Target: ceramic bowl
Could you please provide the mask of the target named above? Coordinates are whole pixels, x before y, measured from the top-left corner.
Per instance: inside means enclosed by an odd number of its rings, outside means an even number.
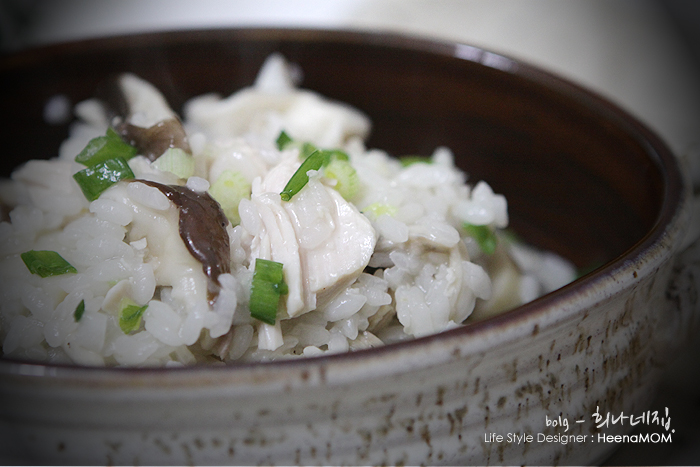
[[[369,144],[394,154],[429,153],[438,145],[449,146],[472,182],[484,179],[508,199],[512,228],[528,243],[560,253],[581,267],[599,266],[567,287],[499,316],[429,337],[350,354],[269,363],[175,369],[96,369],[0,360],[0,440],[6,461],[61,464],[393,464],[591,464],[605,458],[617,445],[598,436],[627,434],[635,427],[620,415],[642,416],[649,407],[664,366],[692,323],[692,309],[680,283],[684,276],[674,261],[689,220],[689,187],[669,150],[654,134],[614,105],[571,83],[507,57],[466,45],[391,35],[341,31],[244,29],[163,33],[100,39],[27,51],[1,59],[2,115],[13,115],[3,123],[3,174],[27,158],[51,157],[68,131],[65,124],[46,125],[41,118],[44,105],[53,95],[64,95],[73,103],[91,96],[100,81],[113,72],[131,71],[158,85],[176,109],[191,96],[215,90],[225,95],[251,83],[261,63],[270,53],[281,52],[304,70],[303,86],[363,109],[375,122]],[[646,420],[659,436],[673,435],[664,425]]]

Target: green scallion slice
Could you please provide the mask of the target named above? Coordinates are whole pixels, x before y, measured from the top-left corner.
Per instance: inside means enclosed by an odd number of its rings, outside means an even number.
[[[299,153],[299,159],[304,160],[310,155],[317,150],[316,146],[310,143],[306,142],[303,143],[298,141],[293,140],[285,131],[282,131],[276,140],[276,146],[280,151],[294,148],[298,149]]]
[[[31,273],[36,274],[43,278],[53,276],[69,273],[77,273],[77,270],[58,253],[50,250],[31,250],[20,254],[21,258]]]
[[[169,148],[159,157],[151,165],[159,170],[170,172],[183,179],[187,179],[193,175],[195,171],[195,161],[193,156],[180,148]]]
[[[481,250],[485,253],[490,255],[495,252],[497,244],[497,238],[492,229],[485,225],[475,225],[464,222],[463,227],[468,235],[475,239]]]
[[[74,313],[74,319],[77,323],[78,322],[80,321],[85,311],[85,303],[84,298],[78,305],[75,310]]]
[[[285,131],[282,131],[276,140],[276,145],[279,150],[283,150],[293,148],[297,148],[299,151],[299,156],[301,160],[304,160],[319,149],[314,144],[307,142],[301,142],[293,140]],[[324,154],[324,166],[328,164],[333,159],[337,159],[348,160],[349,158],[347,154],[340,150],[334,149],[332,150],[321,150]]]
[[[383,203],[375,202],[365,207],[362,211],[363,214],[371,216],[376,219],[380,216],[385,214],[390,216],[394,216],[397,214],[398,210],[396,206],[391,205]]]
[[[144,313],[148,307],[148,305],[140,306],[128,298],[123,298],[120,304],[119,321],[119,326],[126,335],[139,329],[142,319]]]
[[[131,179],[135,177],[126,160],[120,157],[118,157],[100,162],[95,165],[82,170],[73,175],[74,178],[89,201],[93,201],[98,198],[102,192],[120,180]]]
[[[249,306],[252,317],[261,321],[267,324],[275,325],[277,312],[280,297],[288,293],[288,288],[284,280],[283,265],[277,262],[257,258],[252,283],[251,295]]]
[[[325,175],[329,178],[335,178],[338,182],[336,188],[346,200],[352,197],[357,191],[359,181],[354,170],[349,164],[342,163],[349,161],[349,156],[339,149],[321,150],[314,145],[307,142],[301,143],[293,140],[286,132],[282,131],[275,142],[279,150],[295,147],[299,149],[299,156],[303,161],[300,167],[290,179],[282,192],[280,193],[282,200],[288,201],[308,183],[307,171],[312,170],[318,170],[322,167],[326,168]]]
[[[335,188],[342,197],[346,200],[350,200],[356,195],[359,190],[360,183],[359,178],[355,170],[348,161],[340,158],[333,158],[324,169],[324,177],[335,179],[337,181]]]
[[[336,149],[330,150],[324,150],[324,166],[328,165],[332,162],[337,160],[342,161],[349,161],[349,156],[343,151]]]
[[[120,157],[127,160],[137,155],[137,148],[123,141],[121,137],[110,127],[104,136],[93,138],[80,153],[76,156],[75,161],[80,163],[89,167],[94,165],[116,157]]]
[[[299,155],[300,159],[304,160],[310,156],[310,155],[319,150],[316,146],[310,143],[306,142],[301,144],[300,143],[299,151]],[[326,159],[327,155],[324,154],[324,162]]]
[[[285,149],[288,144],[293,142],[293,140],[283,129],[276,140],[276,145],[277,147],[280,151]]]
[[[209,193],[220,205],[225,215],[234,226],[240,224],[241,221],[238,210],[238,206],[243,198],[249,199],[251,194],[251,184],[240,171],[224,170],[214,183],[210,186]]]
[[[308,170],[319,170],[323,164],[326,156],[323,151],[316,150],[308,156],[297,170],[292,176],[281,193],[280,194],[283,201],[288,201],[304,187],[308,182],[309,178],[307,174]]]
[[[430,157],[415,155],[411,155],[409,156],[405,156],[400,158],[401,165],[404,167],[407,167],[414,164],[419,163],[432,164],[432,160]]]

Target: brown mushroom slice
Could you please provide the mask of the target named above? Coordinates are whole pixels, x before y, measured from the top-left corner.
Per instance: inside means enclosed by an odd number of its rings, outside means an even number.
[[[153,162],[169,148],[180,148],[191,155],[191,150],[184,128],[176,113],[171,109],[162,93],[150,83],[130,73],[125,73],[105,82],[99,92],[100,97],[113,117],[113,126],[126,142],[136,147],[141,154]]]
[[[172,202],[179,208],[179,230],[180,236],[191,255],[202,264],[203,270],[209,280],[208,285],[209,300],[214,301],[220,288],[218,278],[221,274],[230,273],[230,247],[229,236],[226,228],[228,221],[219,204],[206,192],[201,193],[184,186],[168,185],[146,180],[138,180],[138,182],[157,188]]]
[[[165,120],[163,120],[147,128],[145,128],[128,123],[122,123],[115,125],[115,129],[125,141],[138,149],[139,153],[147,158],[152,162],[159,158],[167,150],[171,148],[179,148],[191,155],[191,151],[185,131],[179,119],[175,117]]]

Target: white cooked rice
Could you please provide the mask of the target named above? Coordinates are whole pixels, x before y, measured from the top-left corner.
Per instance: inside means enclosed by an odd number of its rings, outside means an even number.
[[[405,166],[382,150],[365,148],[363,139],[369,132],[369,121],[361,112],[295,86],[300,72],[276,55],[269,58],[254,85],[223,99],[211,94],[194,98],[185,105],[183,122],[195,161],[195,175],[185,180],[156,168],[142,155],[128,161],[137,178],[185,186],[197,192],[208,191],[225,170],[238,169],[258,189],[272,168],[299,154],[276,149],[275,140],[280,131],[323,148],[342,148],[348,155],[361,185],[351,204],[369,220],[376,244],[366,269],[319,302],[316,309],[288,319],[282,304],[281,318],[270,326],[250,317],[249,304],[254,259],[268,249],[258,241],[267,227],[260,204],[244,198],[238,207],[240,225],[228,225],[231,272],[218,277],[221,290],[212,305],[206,297],[207,280],[198,262],[187,252],[177,232],[177,209],[159,189],[139,183],[120,183],[105,191],[96,201],[88,202],[71,175],[84,168],[73,159],[92,138],[104,135],[109,121],[101,104],[93,100],[79,103],[74,110],[79,117],[55,159],[28,161],[0,184],[0,202],[12,208],[9,222],[0,223],[0,338],[4,357],[103,366],[170,366],[311,356],[356,350],[443,331],[475,319],[483,319],[560,287],[574,278],[574,266],[560,257],[499,237],[499,247],[492,257],[482,253],[474,240],[461,229],[462,224],[486,225],[498,232],[508,226],[507,201],[482,181],[468,186],[465,174],[454,166],[452,153],[445,147],[435,149],[430,163]],[[325,245],[337,227],[316,208],[334,182],[315,171],[297,201],[304,219],[296,247],[308,252]],[[31,250],[55,250],[79,272],[44,278],[29,273],[19,254]],[[125,298],[147,307],[138,330],[127,334],[119,327],[119,306]],[[74,315],[81,300],[86,307],[79,322]],[[296,280],[285,271],[288,284]]]

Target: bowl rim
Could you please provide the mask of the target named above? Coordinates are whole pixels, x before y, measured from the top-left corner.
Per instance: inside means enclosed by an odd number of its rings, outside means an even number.
[[[258,381],[265,374],[272,380],[287,379],[291,372],[308,382],[310,373],[319,374],[325,384],[327,370],[347,369],[372,362],[388,372],[400,371],[380,362],[393,360],[403,353],[427,355],[429,349],[443,349],[481,338],[483,346],[475,345],[473,352],[483,351],[489,347],[486,337],[499,333],[510,336],[507,342],[526,334],[535,334],[541,321],[569,319],[574,312],[554,313],[566,304],[578,300],[601,301],[607,286],[614,282],[626,286],[653,272],[674,252],[674,242],[668,241],[684,233],[688,218],[689,183],[679,167],[678,161],[664,141],[653,131],[635,117],[606,98],[568,79],[519,59],[461,42],[396,32],[298,27],[259,27],[251,26],[157,31],[133,34],[124,34],[37,46],[9,54],[0,60],[0,70],[62,54],[148,43],[164,44],[191,39],[200,40],[222,37],[249,40],[259,39],[297,42],[327,40],[337,42],[407,49],[432,53],[475,63],[513,75],[554,91],[563,98],[594,110],[608,121],[623,128],[632,138],[646,148],[646,153],[661,173],[664,184],[664,196],[655,222],[642,238],[617,257],[560,289],[499,315],[439,333],[374,348],[320,356],[283,359],[264,362],[239,362],[221,365],[200,364],[181,367],[98,367],[27,361],[0,357],[0,375],[34,379],[38,377],[55,381],[103,379],[117,385],[128,385],[130,377],[164,386],[174,378],[179,381],[194,381],[203,377],[210,382],[220,376],[230,383],[245,374]],[[332,371],[337,381],[348,379],[339,376],[343,371]]]

